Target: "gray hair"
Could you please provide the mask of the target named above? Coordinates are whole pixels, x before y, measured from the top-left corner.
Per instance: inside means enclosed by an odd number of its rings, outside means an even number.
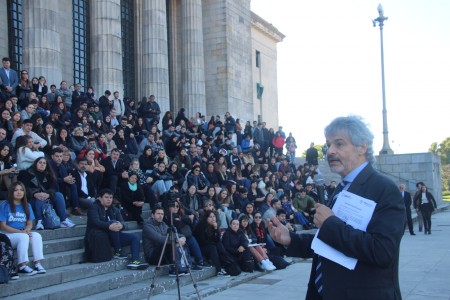
[[[375,160],[373,146],[373,141],[374,137],[368,127],[363,121],[361,117],[352,115],[347,117],[339,117],[333,120],[324,130],[325,137],[327,137],[335,134],[338,132],[343,131],[347,133],[350,140],[353,145],[357,147],[367,144],[366,159],[370,164],[374,164]]]

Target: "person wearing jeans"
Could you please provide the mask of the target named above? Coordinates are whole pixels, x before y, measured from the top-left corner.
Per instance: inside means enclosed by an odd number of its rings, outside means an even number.
[[[105,188],[100,191],[97,199],[88,210],[88,219],[87,223],[86,236],[89,236],[90,232],[96,230],[106,231],[108,233],[109,239],[114,249],[114,258],[119,259],[126,259],[127,257],[122,253],[122,248],[129,245],[131,249],[131,260],[127,267],[132,268],[137,268],[142,265],[139,254],[140,246],[140,239],[136,234],[123,232],[125,226],[124,221],[120,212],[119,209],[112,205],[113,197],[113,192],[109,189]]]
[[[44,157],[40,157],[35,160],[30,168],[19,173],[18,180],[27,183],[27,197],[30,201],[36,215],[37,222],[36,229],[41,230],[45,228],[42,223],[43,217],[42,208],[46,201],[50,201],[61,221],[61,228],[68,228],[76,226],[67,216],[64,196],[58,191],[58,187],[57,180],[47,158]]]

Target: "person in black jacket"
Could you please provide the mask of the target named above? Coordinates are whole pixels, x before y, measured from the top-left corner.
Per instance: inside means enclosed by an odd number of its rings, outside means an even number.
[[[227,272],[221,267],[227,264],[226,257],[228,257],[227,252],[224,247],[221,241],[221,235],[218,224],[216,221],[216,217],[213,211],[209,210],[205,212],[201,221],[196,227],[194,231],[194,234],[200,246],[202,252],[204,256],[210,260],[212,264],[216,269],[216,276],[229,276]]]
[[[313,257],[306,299],[329,299],[342,300],[351,298],[356,299],[375,299],[398,300],[402,299],[399,283],[399,261],[400,243],[403,236],[406,216],[404,203],[398,188],[393,181],[374,169],[373,135],[360,117],[356,116],[337,117],[325,129],[325,136],[328,147],[327,158],[330,169],[342,177],[342,183],[336,188],[335,193],[344,190],[377,203],[365,230],[356,229],[334,214],[331,209],[338,198],[333,196],[329,207],[319,203],[315,204],[314,224],[320,229],[317,234],[317,238],[342,253],[357,260],[354,270],[346,268],[332,260],[314,253],[310,246],[314,235],[290,233],[286,227],[274,216],[268,224],[270,235],[277,242],[287,247],[287,256]]]
[[[116,148],[111,151],[110,156],[102,160],[101,163],[105,168],[105,172],[104,174],[102,186],[111,189],[115,193],[117,188],[124,180],[128,178],[128,172],[125,170],[127,169],[123,161],[120,157],[120,151]]]
[[[128,181],[123,183],[122,183],[120,191],[121,195],[121,202],[123,206],[129,214],[129,221],[136,221],[139,225],[143,224],[142,212],[142,208],[145,202],[145,197],[144,192],[142,187],[138,181],[138,176],[136,172],[130,171],[128,174]]]
[[[173,223],[178,233],[182,234],[186,239],[186,243],[192,256],[193,256],[195,260],[195,264],[192,269],[195,270],[201,270],[204,263],[203,256],[201,252],[200,247],[193,233],[194,228],[198,221],[193,214],[185,213],[181,202],[178,193],[173,193],[173,197],[169,197],[171,198],[168,203],[167,212],[164,216],[164,221],[169,227]]]
[[[108,234],[109,240],[114,249],[114,258],[119,259],[125,259],[128,257],[123,254],[122,247],[130,245],[131,251],[131,261],[128,267],[132,268],[136,268],[142,264],[139,259],[140,244],[140,240],[139,236],[133,233],[127,233],[123,232],[125,225],[119,209],[112,205],[113,197],[113,192],[109,189],[102,189],[99,193],[98,198],[90,208],[88,212],[87,227],[85,237],[86,252],[88,259],[91,253],[95,251],[92,244],[92,236],[95,236],[95,231],[101,231]]]
[[[422,185],[421,192],[416,193],[414,197],[414,206],[417,210],[421,212],[423,217],[425,231],[424,229],[424,234],[431,234],[431,215],[437,208],[436,202],[433,195],[430,193],[425,185]]]
[[[239,228],[239,219],[234,219],[230,222],[230,226],[224,233],[222,238],[222,242],[227,252],[232,255],[232,256],[243,272],[253,272],[254,266],[253,256],[248,248],[249,242],[243,230]]]
[[[413,224],[411,214],[411,209],[412,201],[411,194],[405,190],[406,188],[407,187],[403,184],[399,184],[399,189],[402,195],[402,197],[404,201],[406,212],[407,223],[410,234],[411,235],[415,235],[413,228]]]
[[[75,182],[77,192],[77,196],[82,207],[88,208],[94,203],[96,194],[96,190],[95,181],[92,174],[87,171],[88,165],[88,161],[86,157],[76,158],[75,163],[76,169],[70,172]]]

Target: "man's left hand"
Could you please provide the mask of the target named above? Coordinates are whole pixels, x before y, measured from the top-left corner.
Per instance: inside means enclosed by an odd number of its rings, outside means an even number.
[[[330,208],[322,204],[317,204],[319,203],[315,204],[315,208],[316,212],[314,216],[314,224],[318,227],[316,228],[321,228],[322,225],[325,221],[327,219],[331,216],[335,215],[334,214]]]

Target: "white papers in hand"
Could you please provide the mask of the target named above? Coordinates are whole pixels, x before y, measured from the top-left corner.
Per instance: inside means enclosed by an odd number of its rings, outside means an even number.
[[[367,199],[346,191],[342,191],[337,198],[332,210],[334,214],[353,228],[365,231],[372,217],[376,204],[374,201]],[[311,248],[315,251],[315,253],[339,264],[353,271],[357,262],[357,258],[348,257],[341,252],[335,249],[323,242],[317,237],[320,230],[318,230],[312,242]]]

